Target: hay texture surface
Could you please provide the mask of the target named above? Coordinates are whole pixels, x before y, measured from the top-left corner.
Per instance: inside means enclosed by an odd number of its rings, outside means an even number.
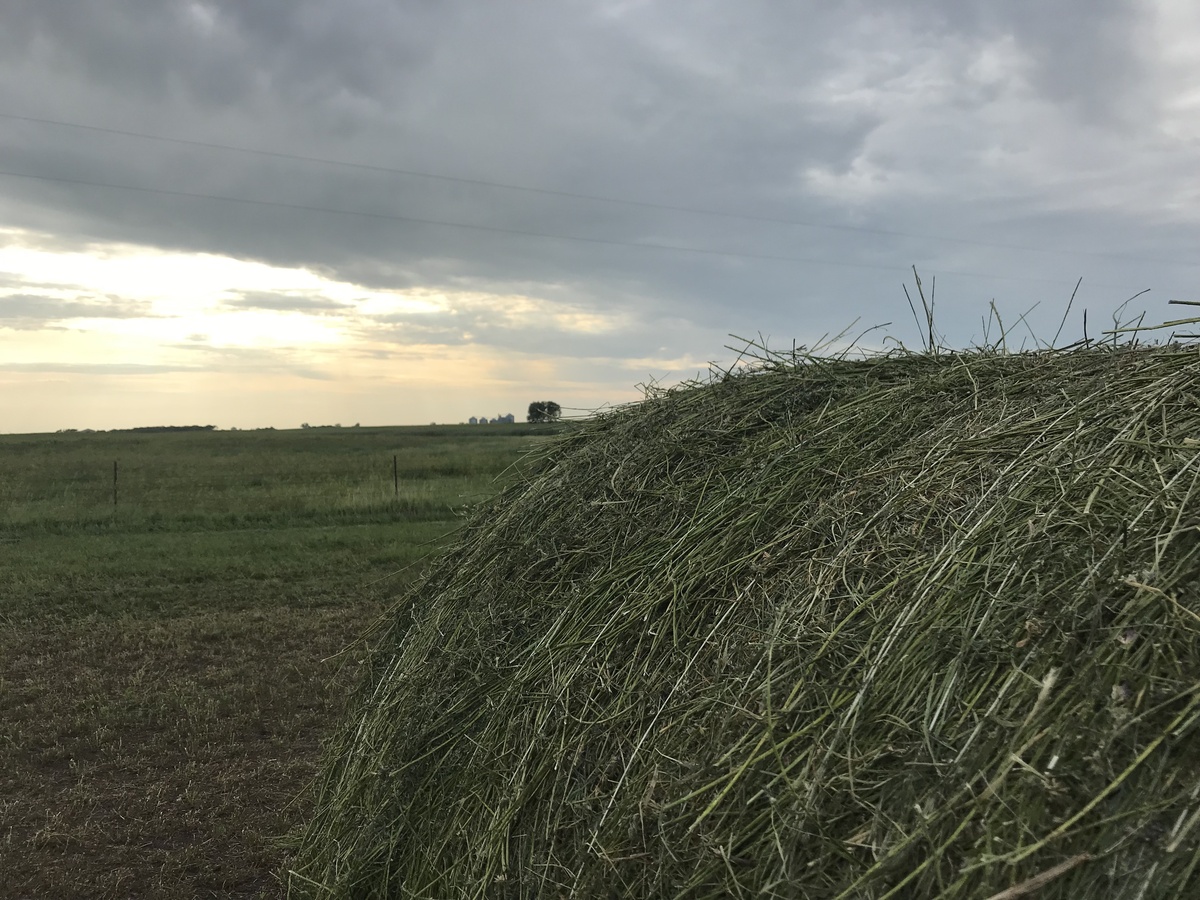
[[[547,448],[528,477],[485,509],[389,619],[372,671],[332,748],[291,881],[292,896],[320,898],[700,897],[1151,898],[1200,897],[1200,355],[1195,347],[1091,348],[1051,352],[894,355],[863,360],[765,359],[750,371],[676,389],[585,423]]]

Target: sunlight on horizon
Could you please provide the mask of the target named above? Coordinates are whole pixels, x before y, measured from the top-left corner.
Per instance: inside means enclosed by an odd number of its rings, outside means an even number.
[[[523,414],[525,402],[553,397],[565,407],[591,408],[638,398],[635,385],[654,361],[638,358],[634,371],[621,359],[586,360],[557,349],[553,335],[619,335],[631,325],[623,318],[534,297],[425,289],[381,290],[330,278],[310,269],[281,267],[209,254],[160,251],[134,245],[94,243],[60,250],[45,235],[0,229],[0,383],[5,389],[3,431],[45,431],[65,427],[113,428],[149,424],[191,424],[203,418],[220,418],[220,427],[295,427],[306,419],[390,423],[464,420],[471,415]],[[542,329],[549,335],[543,353],[533,354],[494,344],[496,336]],[[591,362],[608,371],[609,381],[588,371]]]

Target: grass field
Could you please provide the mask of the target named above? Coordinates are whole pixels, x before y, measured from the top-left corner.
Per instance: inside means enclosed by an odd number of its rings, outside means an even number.
[[[554,427],[519,426],[319,429],[296,431],[63,434],[0,437],[0,898],[148,897],[155,898],[280,896],[277,874],[286,860],[287,836],[305,817],[302,790],[316,769],[321,739],[335,720],[365,649],[355,642],[470,507],[519,474],[521,455]]]

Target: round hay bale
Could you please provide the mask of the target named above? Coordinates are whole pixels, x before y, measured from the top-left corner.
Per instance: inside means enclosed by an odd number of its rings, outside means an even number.
[[[667,392],[583,423],[547,447],[520,482],[483,509],[388,619],[365,684],[332,744],[290,880],[293,895],[318,898],[449,897],[997,897],[1200,897],[1200,356],[1194,347],[1089,347],[1060,352],[891,355],[864,360],[789,358]]]

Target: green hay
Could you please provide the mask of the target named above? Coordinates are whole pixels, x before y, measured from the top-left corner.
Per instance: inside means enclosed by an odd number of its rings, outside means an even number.
[[[863,360],[770,357],[748,370],[667,392],[588,422],[547,448],[530,476],[483,511],[388,621],[372,671],[331,750],[289,885],[294,897],[846,897],[1142,897],[1200,896],[1200,497],[1200,357],[1195,347],[1090,347],[1024,354],[896,354]]]

